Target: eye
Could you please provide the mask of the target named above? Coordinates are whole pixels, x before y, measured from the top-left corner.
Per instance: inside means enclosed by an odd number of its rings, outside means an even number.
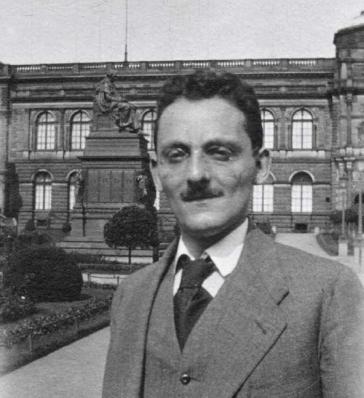
[[[187,152],[184,148],[178,147],[173,147],[175,148],[170,148],[166,153],[166,158],[171,162],[177,162],[181,160],[187,156]]]
[[[233,153],[230,149],[225,146],[216,145],[209,148],[208,147],[207,153],[211,156],[217,160],[225,161],[230,160],[233,154]]]

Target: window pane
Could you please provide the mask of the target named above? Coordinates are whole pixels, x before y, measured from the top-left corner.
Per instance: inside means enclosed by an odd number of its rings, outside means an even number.
[[[302,212],[312,212],[312,186],[308,185],[304,185],[303,187],[302,185]]]
[[[262,185],[254,185],[253,188],[253,211],[256,212],[260,212],[262,211],[263,195]]]
[[[48,112],[44,112],[46,113],[41,114],[38,120],[36,127],[36,146],[37,150],[51,150],[55,149],[55,141],[56,136],[55,131],[55,120],[53,116]]]
[[[48,210],[51,209],[51,193],[52,195],[51,189],[51,185],[45,185],[44,205],[44,209]]]
[[[43,209],[44,204],[43,200],[44,194],[44,186],[40,185],[37,185],[35,189],[35,208],[36,210],[40,210]]]
[[[299,123],[295,122],[294,123],[292,127],[292,147],[295,149],[302,149],[302,141],[301,143],[302,135],[301,126]]]
[[[51,209],[52,192],[51,179],[47,173],[43,172],[38,174],[35,180],[35,190],[34,188],[35,195],[35,199],[34,204],[35,210],[47,210]]]
[[[74,207],[76,200],[76,188],[75,184],[71,184],[69,187],[69,210],[72,210]]]
[[[86,137],[90,134],[90,119],[86,112],[79,112],[72,118],[71,129],[71,150],[81,150],[85,148]]]
[[[153,109],[153,111],[149,111],[147,112],[143,115],[142,124],[142,129],[146,139],[148,142],[148,149],[154,149],[154,134],[156,118],[156,113]]]
[[[292,212],[312,212],[312,185],[293,185],[292,188]]]
[[[263,199],[264,203],[263,204],[263,211],[266,212],[273,212],[273,198],[274,200],[273,193],[273,185],[264,184],[263,187],[264,192]]]
[[[274,118],[272,113],[264,109],[261,113],[262,124],[264,137],[264,147],[268,149],[273,149],[274,147]]]
[[[293,116],[292,121],[292,149],[311,149],[312,147],[313,122],[311,114],[309,112],[302,110],[296,112]]]
[[[292,186],[291,199],[291,208],[292,212],[300,212],[301,210],[301,186],[299,185],[294,185]]]

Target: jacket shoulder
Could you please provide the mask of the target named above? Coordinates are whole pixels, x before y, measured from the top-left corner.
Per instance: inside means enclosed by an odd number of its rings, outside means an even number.
[[[334,260],[314,255],[296,248],[295,248],[275,242],[274,244],[277,257],[278,257],[280,266],[283,273],[290,281],[298,281],[302,286],[302,284],[314,286],[318,286],[322,289],[326,284],[326,286],[334,284],[340,281],[344,282],[346,281],[354,284],[361,288],[360,282],[357,275],[348,267]]]

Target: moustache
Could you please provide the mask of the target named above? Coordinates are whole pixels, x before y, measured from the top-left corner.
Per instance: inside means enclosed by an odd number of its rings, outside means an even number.
[[[212,189],[200,188],[190,188],[185,191],[181,193],[181,199],[184,201],[188,202],[192,201],[199,200],[214,198],[219,197],[223,195],[223,192],[216,190]]]

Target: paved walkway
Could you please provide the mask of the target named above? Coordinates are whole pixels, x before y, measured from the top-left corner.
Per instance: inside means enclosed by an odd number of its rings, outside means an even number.
[[[0,398],[100,398],[104,366],[109,337],[109,328],[105,328],[93,334],[81,339],[50,354],[18,369],[0,378]]]
[[[109,327],[97,332],[18,369],[0,378],[0,398],[100,398],[104,366],[109,337]],[[313,234],[294,234],[277,234],[276,241],[299,248],[313,254],[339,261],[351,267],[355,267],[354,257],[345,257],[329,256],[319,247]],[[361,279],[364,285],[364,273]]]

